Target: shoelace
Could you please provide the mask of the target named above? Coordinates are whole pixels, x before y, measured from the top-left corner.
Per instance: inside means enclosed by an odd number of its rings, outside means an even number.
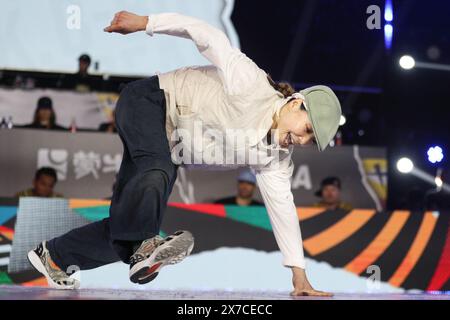
[[[140,247],[135,252],[132,257],[136,257],[138,255],[145,257],[147,253],[147,252],[151,252],[157,248],[160,244],[164,242],[164,238],[163,238],[159,236],[156,236],[150,239],[144,240]]]
[[[53,267],[49,261],[51,258],[47,252],[45,255],[45,264],[47,265],[49,270],[48,271],[50,277],[55,280],[60,281],[64,281],[69,279],[70,277],[63,271],[61,269],[57,269]]]

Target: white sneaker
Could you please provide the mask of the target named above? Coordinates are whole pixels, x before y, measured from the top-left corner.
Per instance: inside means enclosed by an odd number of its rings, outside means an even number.
[[[162,267],[166,265],[175,264],[180,262],[191,253],[194,245],[194,236],[188,231],[178,231],[171,235],[165,238],[158,236],[145,240],[132,256],[130,259],[130,273],[129,271],[130,280],[134,283],[145,284],[155,279]]]
[[[46,242],[45,241],[40,244],[33,250],[29,251],[27,256],[29,261],[35,269],[44,275],[50,288],[70,290],[71,289],[78,289],[80,285],[79,281],[73,278],[71,278],[54,263],[46,246]]]

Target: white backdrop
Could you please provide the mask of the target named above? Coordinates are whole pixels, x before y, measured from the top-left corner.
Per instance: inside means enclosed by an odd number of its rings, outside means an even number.
[[[144,286],[131,283],[128,278],[128,272],[129,266],[120,262],[104,266],[97,269],[83,271],[73,276],[81,280],[82,288],[148,289],[161,290],[210,290],[277,291],[288,292],[292,290],[291,271],[281,265],[282,256],[279,251],[268,253],[246,248],[231,248],[223,247],[215,250],[202,252],[189,257],[182,263],[164,268],[155,280]],[[306,258],[307,266],[307,273],[312,285],[319,290],[327,290],[332,292],[361,293],[401,293],[406,291],[401,288],[394,287],[387,282],[378,282],[374,284],[372,280],[351,273],[341,268],[335,268],[324,262],[319,262],[312,259]]]
[[[216,26],[227,34],[234,46],[239,47],[238,37],[231,23],[230,17],[235,0],[96,0],[0,0],[0,37],[1,41],[0,60],[0,69],[20,69],[62,72],[76,72],[78,63],[77,59],[81,53],[90,53],[93,63],[99,61],[99,73],[126,75],[147,75],[172,70],[182,66],[205,64],[209,63],[197,51],[196,47],[188,40],[161,35],[151,38],[143,32],[126,36],[104,33],[103,28],[107,26],[116,12],[125,10],[144,15],[166,12],[176,12],[196,17]]]

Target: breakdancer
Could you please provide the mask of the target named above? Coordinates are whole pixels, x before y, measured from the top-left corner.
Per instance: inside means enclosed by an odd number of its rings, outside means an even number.
[[[327,296],[331,294],[313,289],[306,276],[301,233],[290,181],[293,171],[292,153],[295,145],[305,146],[314,144],[323,152],[337,131],[341,114],[340,103],[332,90],[324,86],[314,86],[296,93],[289,85],[276,83],[249,58],[238,49],[233,47],[223,32],[197,19],[175,13],[167,13],[143,16],[123,11],[116,14],[104,32],[126,34],[143,31],[149,35],[162,34],[190,39],[211,65],[187,67],[130,83],[122,90],[116,108],[116,126],[124,147],[123,158],[111,202],[110,217],[73,230],[62,236],[43,242],[27,255],[33,266],[45,276],[50,287],[65,289],[76,289],[80,283],[65,272],[72,265],[84,270],[94,268],[121,260],[130,265],[129,277],[132,282],[143,284],[153,280],[165,265],[178,263],[191,253],[195,240],[189,231],[179,231],[165,238],[158,235],[168,199],[177,176],[177,169],[180,164],[210,164],[228,166],[249,166],[255,174],[270,220],[277,243],[283,256],[283,265],[291,269],[293,276],[293,295]]]

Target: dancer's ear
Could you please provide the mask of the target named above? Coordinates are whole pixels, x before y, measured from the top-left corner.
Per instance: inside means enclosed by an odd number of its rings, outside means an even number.
[[[303,100],[301,99],[294,99],[289,102],[288,103],[288,110],[291,111],[300,110],[301,104],[302,106]]]

